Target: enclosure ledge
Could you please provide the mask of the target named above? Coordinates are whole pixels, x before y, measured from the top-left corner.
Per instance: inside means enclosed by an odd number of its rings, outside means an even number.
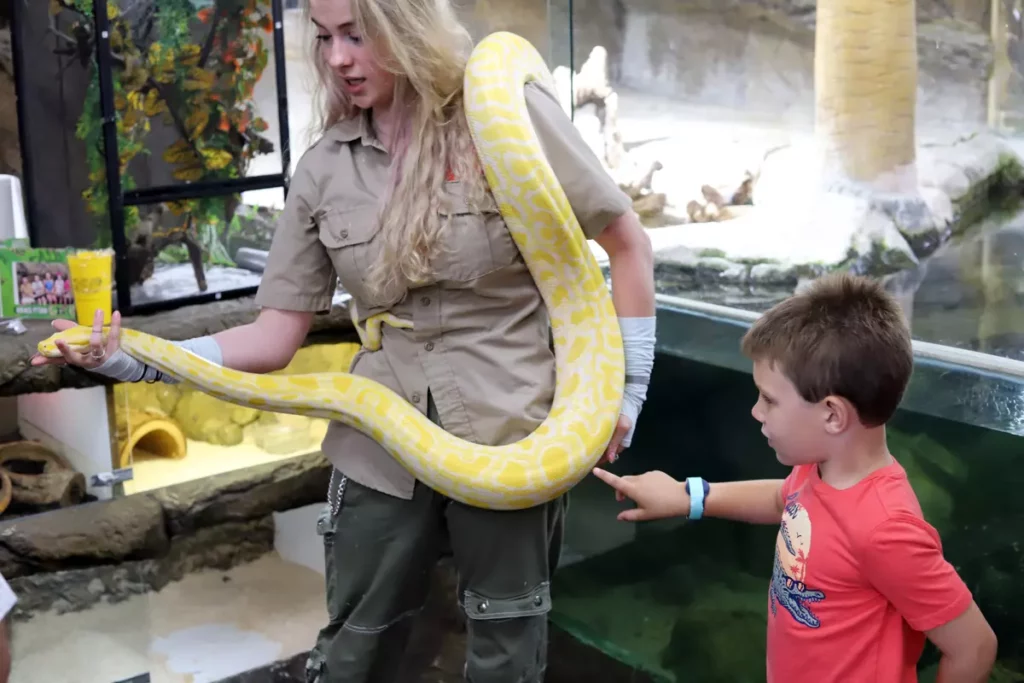
[[[51,392],[67,388],[86,388],[110,383],[102,377],[85,372],[56,366],[33,367],[29,363],[38,343],[54,332],[50,322],[45,320],[23,320],[28,332],[20,335],[0,334],[0,396]],[[148,315],[128,316],[123,319],[123,326],[174,341],[215,333],[254,321],[260,310],[252,296],[189,306]],[[336,298],[330,312],[315,317],[305,344],[313,344],[352,341],[357,338],[346,307],[347,298]]]
[[[0,522],[0,571],[20,596],[16,619],[29,618],[34,612],[56,609],[62,612],[79,611],[101,601],[114,601],[160,588],[187,573],[206,567],[227,568],[252,559],[274,548],[274,513],[322,502],[330,477],[330,466],[320,451],[304,455],[111,500],[94,502]]]

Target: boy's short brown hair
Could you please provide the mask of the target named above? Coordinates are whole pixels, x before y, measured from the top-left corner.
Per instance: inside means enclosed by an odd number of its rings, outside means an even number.
[[[900,305],[877,281],[843,272],[826,275],[816,280],[805,290],[777,304],[758,319],[742,338],[742,352],[753,360],[763,360],[776,364],[806,401],[815,403],[830,395],[844,397],[855,407],[862,423],[868,426],[878,426],[886,423],[896,411],[912,374],[913,356],[910,331]]]

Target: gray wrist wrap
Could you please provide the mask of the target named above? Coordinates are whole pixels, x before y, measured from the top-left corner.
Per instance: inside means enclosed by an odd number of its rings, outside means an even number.
[[[137,382],[142,381],[153,382],[160,381],[170,384],[176,384],[180,381],[132,357],[119,348],[118,348],[104,363],[90,371],[124,382]],[[174,343],[217,365],[223,365],[222,352],[218,343],[212,336],[203,336]]]

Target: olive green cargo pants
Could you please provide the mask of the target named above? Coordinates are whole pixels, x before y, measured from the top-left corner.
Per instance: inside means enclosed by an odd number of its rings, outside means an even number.
[[[567,496],[534,508],[515,511],[494,511],[471,507],[449,499],[417,481],[412,500],[403,500],[373,490],[345,478],[336,470],[318,528],[325,545],[327,607],[330,621],[320,632],[307,663],[307,683],[394,683],[415,618],[424,605],[432,571],[444,545],[450,545],[458,575],[458,600],[467,617],[466,680],[472,683],[542,683],[546,666],[550,580],[559,558]]]

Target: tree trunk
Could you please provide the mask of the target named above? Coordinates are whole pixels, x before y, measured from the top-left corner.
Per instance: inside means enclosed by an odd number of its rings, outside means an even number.
[[[915,161],[915,115],[917,80],[915,0],[817,0],[815,56],[816,134],[823,157],[826,180],[833,183],[854,183],[884,192],[914,193],[917,183]]]

